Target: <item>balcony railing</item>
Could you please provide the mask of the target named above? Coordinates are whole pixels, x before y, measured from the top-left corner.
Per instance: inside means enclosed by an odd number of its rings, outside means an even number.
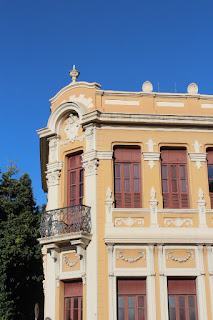
[[[40,233],[42,237],[46,237],[58,235],[67,233],[84,231],[90,234],[91,230],[91,216],[90,212],[91,208],[87,206],[83,205],[75,205],[77,206],[72,206],[48,211],[44,212],[41,218]]]

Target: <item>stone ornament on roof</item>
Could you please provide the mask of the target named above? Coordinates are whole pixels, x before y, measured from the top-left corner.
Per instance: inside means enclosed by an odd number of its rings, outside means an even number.
[[[80,72],[76,70],[75,65],[73,65],[73,68],[69,73],[72,79],[72,83],[75,83],[77,79],[80,74]]]
[[[198,87],[196,83],[193,83],[189,84],[189,85],[187,89],[187,93],[191,95],[195,95],[198,94]]]
[[[142,86],[142,91],[148,93],[152,92],[153,90],[153,86],[151,82],[149,81],[145,81]]]

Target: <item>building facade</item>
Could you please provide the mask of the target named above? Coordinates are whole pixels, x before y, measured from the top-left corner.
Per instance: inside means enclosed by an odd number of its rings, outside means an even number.
[[[42,182],[44,191],[49,193],[47,207],[41,223],[41,238],[44,273],[45,317],[53,320],[70,319],[97,320],[170,320],[176,319],[197,320],[213,320],[213,114],[213,96],[199,94],[197,85],[193,83],[188,86],[187,93],[165,93],[153,92],[152,83],[145,81],[140,92],[102,91],[99,84],[77,81],[79,73],[74,67],[70,74],[72,82],[57,93],[51,100],[51,114],[48,121],[47,127],[37,131],[40,137]]]

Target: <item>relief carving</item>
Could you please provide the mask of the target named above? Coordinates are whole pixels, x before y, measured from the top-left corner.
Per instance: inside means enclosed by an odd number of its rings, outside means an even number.
[[[61,145],[64,146],[69,142],[73,143],[76,140],[81,141],[84,139],[85,135],[83,135],[80,137],[78,136],[78,132],[80,125],[80,120],[78,116],[73,114],[70,114],[68,118],[65,123],[65,126],[64,131],[66,134],[67,138],[65,141],[61,141]]]
[[[70,267],[72,267],[76,265],[80,258],[81,257],[77,254],[75,254],[76,259],[72,262],[68,261],[69,256],[68,255],[64,255],[63,258],[65,263]]]
[[[117,261],[120,258],[125,261],[128,262],[132,263],[136,262],[142,258],[145,260],[146,260],[146,255],[145,251],[142,251],[138,250],[139,256],[138,256],[134,258],[127,258],[123,256],[123,253],[125,253],[125,250],[119,251],[121,250],[117,251]]]
[[[193,223],[192,219],[187,218],[185,219],[178,218],[174,219],[169,218],[165,218],[164,221],[164,225],[167,226],[171,226],[169,225],[173,224],[177,227],[182,227],[185,223],[188,226],[192,226],[193,224]]]
[[[182,263],[188,261],[191,257],[194,258],[194,254],[193,251],[189,250],[186,250],[187,256],[182,258],[183,257],[175,257],[172,255],[173,251],[174,250],[169,250],[171,251],[167,251],[166,258],[167,256],[167,260],[170,259],[177,262]]]
[[[135,224],[136,224],[141,227],[144,225],[144,219],[142,218],[138,218],[134,219],[130,217],[126,218],[127,219],[123,218],[115,218],[115,226],[119,226],[123,223],[129,227],[131,227]]]

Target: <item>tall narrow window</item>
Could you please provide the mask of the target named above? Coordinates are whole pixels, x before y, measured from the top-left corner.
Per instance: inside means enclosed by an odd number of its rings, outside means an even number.
[[[208,174],[209,191],[211,203],[211,208],[213,208],[213,151],[212,149],[208,149],[207,152],[207,158]]]
[[[197,320],[198,318],[197,306],[196,291],[196,285],[195,280],[168,280],[168,298],[169,316],[169,320]]]
[[[118,298],[117,302],[118,308],[117,312],[118,314],[118,320],[145,320],[147,319],[146,310],[146,280],[118,280]]]
[[[115,198],[115,206],[118,208],[136,208],[141,207],[141,153],[139,148],[132,148],[116,147],[114,153],[115,161],[114,159]]]
[[[187,163],[186,150],[170,149],[162,149],[161,152],[161,159],[162,161],[161,166],[162,184],[163,204],[164,208],[189,208],[189,198],[187,170]]]
[[[84,202],[83,201],[84,177],[81,159],[81,154],[78,154],[68,157],[68,206],[80,205]]]
[[[65,283],[64,286],[64,320],[72,320],[70,319],[77,320],[82,320],[82,311],[83,307],[82,298],[82,282],[74,282],[70,283]]]

